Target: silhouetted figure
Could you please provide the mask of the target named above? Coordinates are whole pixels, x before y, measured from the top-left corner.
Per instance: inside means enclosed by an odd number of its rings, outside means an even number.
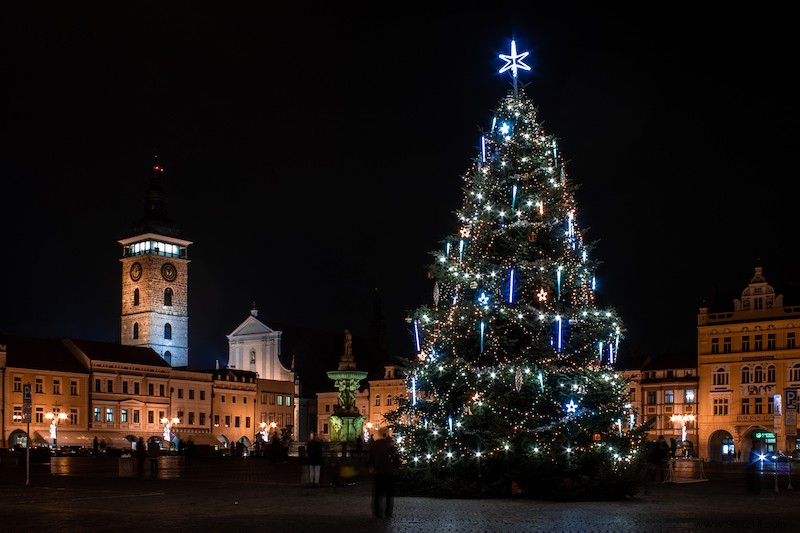
[[[669,445],[665,439],[663,435],[661,435],[658,440],[659,460],[658,472],[659,476],[659,481],[664,481],[664,473],[665,469],[668,465],[670,458],[670,449]]]
[[[363,450],[363,439],[360,435],[355,438],[355,446],[356,454],[360,456]]]
[[[369,447],[369,464],[373,482],[373,489],[372,508],[374,516],[379,517],[391,518],[393,513],[394,485],[400,461],[399,455],[394,442],[389,436],[387,430],[383,429],[380,433],[381,438],[374,441]]]
[[[139,475],[144,474],[144,467],[146,459],[148,455],[147,445],[142,437],[139,437],[136,443],[136,448],[135,453],[137,464],[137,470]]]
[[[191,437],[186,444],[186,469],[188,470],[192,465],[194,463],[196,451],[195,445]]]
[[[745,466],[746,476],[747,491],[753,493],[759,494],[761,491],[761,485],[760,481],[759,468],[761,465],[761,458],[759,450],[752,448],[750,451],[749,459],[747,465]]]
[[[160,454],[160,447],[158,443],[155,439],[151,438],[148,442],[148,455],[150,463],[150,473],[157,473],[159,468],[158,466],[158,462]]]
[[[312,486],[319,487],[320,472],[323,461],[323,454],[324,450],[322,441],[318,439],[315,433],[309,434],[310,440],[308,441],[306,450],[308,461],[308,478],[309,482]]]

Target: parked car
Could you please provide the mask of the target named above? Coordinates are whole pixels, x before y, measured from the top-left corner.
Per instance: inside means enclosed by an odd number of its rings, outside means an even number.
[[[59,448],[52,451],[53,455],[58,456],[88,456],[92,455],[92,450],[81,446],[68,445],[64,445]]]

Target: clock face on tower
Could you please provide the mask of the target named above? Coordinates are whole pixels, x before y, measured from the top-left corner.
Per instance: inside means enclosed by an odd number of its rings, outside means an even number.
[[[130,270],[130,276],[133,281],[138,281],[141,277],[142,271],[142,267],[140,263],[136,262],[131,265]]]
[[[176,279],[177,273],[176,269],[174,265],[170,263],[165,263],[161,269],[161,273],[163,277],[166,281],[173,281]]]

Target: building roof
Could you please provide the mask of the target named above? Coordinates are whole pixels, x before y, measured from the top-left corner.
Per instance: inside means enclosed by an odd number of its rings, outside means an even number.
[[[40,370],[45,370],[88,374],[89,370],[76,358],[60,339],[50,338],[42,339],[30,337],[25,337],[0,333],[0,345],[6,346],[6,367],[13,368]]]
[[[156,351],[149,347],[131,346],[114,343],[76,339],[68,339],[75,344],[84,354],[92,360],[104,361],[152,366],[165,367],[169,368],[170,366]]]

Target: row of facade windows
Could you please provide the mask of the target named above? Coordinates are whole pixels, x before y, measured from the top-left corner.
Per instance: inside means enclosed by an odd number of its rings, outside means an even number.
[[[36,377],[32,393],[43,394],[44,392],[44,378]],[[52,385],[52,394],[58,395],[62,394],[62,382],[61,378],[53,378]],[[21,393],[23,390],[22,376],[13,376],[13,392],[17,392]],[[79,395],[79,382],[76,380],[70,380],[70,395],[75,396]]]
[[[690,404],[695,402],[696,395],[694,389],[685,389],[683,392],[683,403]],[[671,404],[675,403],[676,390],[665,390],[663,393],[663,404]],[[657,391],[647,391],[646,404],[653,405],[658,403]],[[631,401],[635,401],[635,389],[631,389]]]
[[[273,394],[263,393],[261,396],[261,404],[266,405],[275,405],[284,406],[292,406],[292,397],[288,395],[277,395]]]
[[[172,288],[167,288],[164,290],[163,301],[163,305],[170,307],[173,305],[173,300],[174,292]],[[137,287],[133,292],[133,306],[140,306],[140,291]]]
[[[760,364],[751,369],[749,366],[744,366],[741,370],[741,383],[745,384],[750,383],[775,383],[776,379],[776,367],[773,365],[767,365],[766,370]],[[728,385],[730,381],[730,371],[722,367],[720,367],[712,372],[712,381],[713,385],[718,386]],[[800,381],[800,363],[796,363],[789,368],[789,376],[788,380],[793,382]]]
[[[172,325],[168,323],[164,325],[163,336],[164,340],[172,340]],[[139,339],[139,327],[138,323],[133,323],[132,339]]]
[[[251,417],[244,417],[227,415],[223,417],[214,414],[214,424],[218,427],[223,419],[225,427],[242,427],[242,422],[245,428],[251,428],[252,424]],[[207,414],[203,412],[196,413],[192,411],[186,413],[179,409],[177,416],[181,423],[192,427],[196,424],[201,427],[205,426],[207,422]],[[93,421],[97,423],[115,423],[117,409],[110,407],[94,407],[93,412]],[[136,424],[141,424],[141,410],[135,409],[119,408],[119,421],[123,424],[131,423]],[[269,413],[268,417],[262,416],[265,422],[275,422],[280,427],[292,424],[293,416],[288,413]],[[153,425],[159,424],[166,415],[165,411],[147,410],[147,423]],[[23,405],[13,405],[13,424],[23,424]],[[45,408],[41,406],[36,406],[33,415],[34,422],[38,424],[45,424]],[[80,423],[78,408],[72,408],[68,414],[69,423],[75,425]],[[60,408],[55,408],[51,411],[56,414],[60,413]]]
[[[770,350],[776,350],[776,333],[769,333],[766,337],[766,347],[765,347],[763,334],[753,335],[751,348],[751,335],[742,335],[740,342],[740,351],[744,352]],[[713,337],[711,340],[711,354],[726,353],[732,353],[732,337]],[[796,337],[795,332],[788,332],[786,335],[786,349],[792,349],[796,348]],[[720,344],[723,350],[720,353]]]
[[[23,405],[13,405],[13,412],[12,423],[17,424],[25,424],[23,416]],[[36,424],[45,424],[45,408],[41,406],[36,406],[33,411],[33,419]],[[78,409],[72,408],[68,414],[67,412],[69,423],[72,424],[78,424],[79,422]],[[61,408],[54,408],[50,411],[57,415],[61,412]]]
[[[292,397],[288,395],[279,395],[263,393],[261,397],[261,404],[292,406]],[[94,391],[100,393],[114,393],[114,386],[115,380],[95,378]],[[121,381],[121,394],[141,395],[141,383],[137,381]],[[156,391],[161,398],[166,396],[166,384],[158,384],[148,383],[148,396],[156,396]],[[206,401],[206,390],[187,389],[188,400],[194,400],[197,392],[200,401]],[[13,391],[22,393],[23,385],[21,376],[13,376]],[[44,393],[44,378],[35,378],[34,393]],[[53,378],[53,394],[61,394],[61,378]],[[70,380],[70,394],[75,396],[79,394],[78,380]],[[179,387],[176,391],[178,399],[184,399],[184,389]],[[220,395],[220,402],[225,404],[227,399],[226,395]],[[230,398],[232,403],[237,403],[237,397],[233,394]],[[242,396],[242,403],[247,404],[247,396]],[[378,396],[377,401],[376,405],[380,405]],[[387,399],[391,403],[391,395]],[[105,381],[105,389],[103,386]]]

